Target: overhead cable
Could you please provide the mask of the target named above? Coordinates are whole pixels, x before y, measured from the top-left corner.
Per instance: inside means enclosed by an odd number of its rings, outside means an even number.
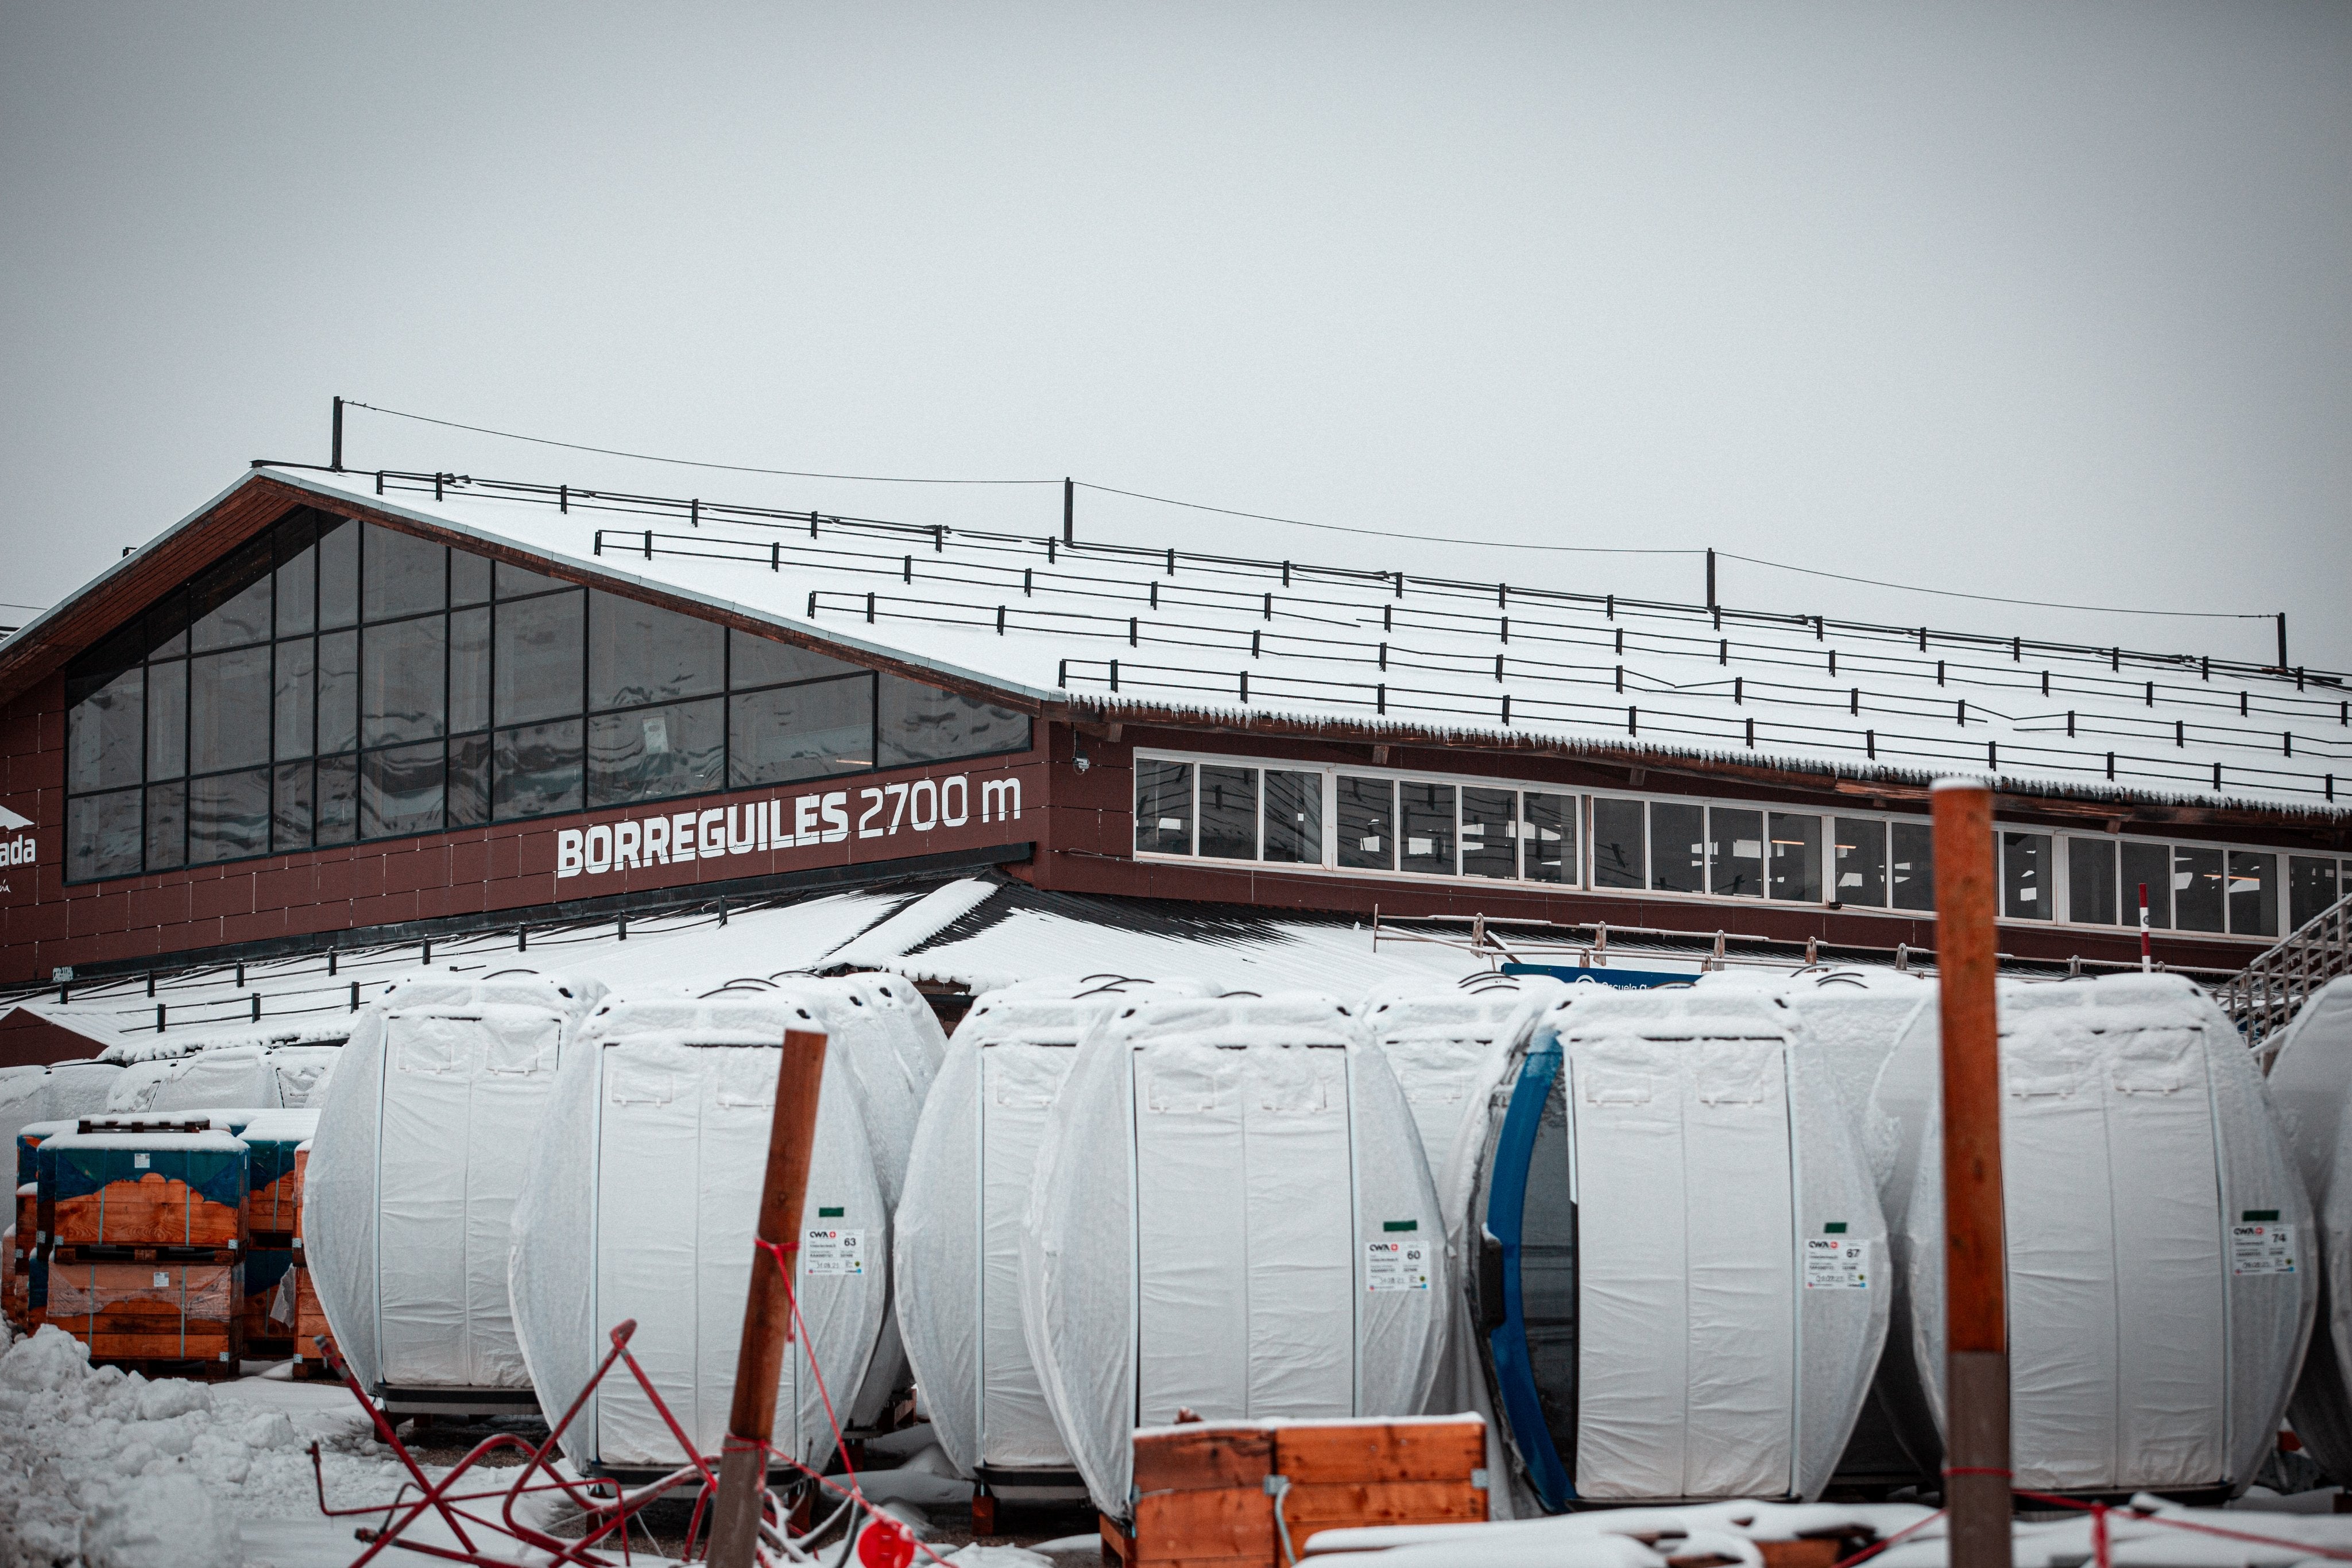
[[[1543,544],[1452,537],[1323,523],[1197,503],[1086,481],[1046,478],[971,478],[885,476],[793,470],[677,458],[538,437],[405,412],[345,398],[344,405],[416,422],[534,444],[670,465],[767,476],[894,484],[973,486],[1040,486],[1059,484],[1190,510],[1321,531],[1467,548],[1485,548],[1538,552],[1689,557],[1710,554],[1705,548],[1606,547]],[[2201,612],[2090,605],[1991,595],[1906,584],[1807,568],[1726,551],[1714,551],[1724,559],[1770,569],[1891,591],[1969,601],[2080,612],[2173,618],[2273,620],[2270,612]]]

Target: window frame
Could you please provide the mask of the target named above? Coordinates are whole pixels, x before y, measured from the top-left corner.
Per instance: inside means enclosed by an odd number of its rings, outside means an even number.
[[[1808,909],[1933,920],[1935,909],[1913,910],[1894,904],[1892,824],[1927,825],[1924,815],[1847,807],[1786,806],[1769,800],[1666,794],[1648,790],[1567,785],[1526,778],[1292,759],[1257,753],[1222,753],[1137,746],[1133,758],[1191,767],[1190,849],[1182,852],[1134,849],[1136,860],[1155,863],[1234,868],[1366,881],[1399,881],[1450,887],[1541,890],[1696,903],[1715,906]],[[1646,884],[1655,877],[1656,853],[1651,804],[1698,807],[1711,843],[1715,809],[1762,812],[1768,845],[1775,816],[1809,816],[1821,822],[1821,896],[1813,901],[1771,897],[1768,853],[1764,896],[1664,891]],[[2120,886],[2123,843],[2136,841],[2167,848],[2220,849],[2226,871],[2231,852],[2263,853],[2277,861],[2273,920],[2279,932],[2288,932],[2289,857],[2335,861],[2340,890],[2352,885],[2352,856],[2304,852],[2279,846],[2107,833],[1997,818],[1994,826],[1995,878],[2003,884],[2004,833],[2032,834],[2049,841],[2049,862],[2043,869],[2054,911],[2050,917],[1996,915],[2002,926],[2122,935],[2137,930],[2137,904],[2125,904]],[[1199,780],[1203,766],[1320,775],[1324,848],[1321,862],[1270,862],[1264,858],[1264,780],[1259,779],[1259,857],[1248,861],[1203,856],[1199,852]],[[1455,787],[1455,873],[1406,872],[1400,852],[1392,868],[1355,868],[1338,863],[1338,779],[1342,776],[1387,779],[1394,789],[1414,779]],[[1464,789],[1515,790],[1518,826],[1524,835],[1528,792],[1573,800],[1577,840],[1570,881],[1555,882],[1529,879],[1524,842],[1519,843],[1516,875],[1507,878],[1461,873],[1461,817]],[[1594,801],[1604,800],[1642,803],[1645,886],[1601,889],[1593,883]],[[1879,823],[1883,903],[1863,904],[1838,898],[1833,849],[1839,820]],[[2070,840],[2100,839],[2114,846],[2109,858],[2118,880],[2116,925],[2073,919]],[[2159,925],[2169,936],[2269,944],[2279,937],[2232,930],[2184,932]]]
[[[267,590],[260,637],[202,649],[205,658],[259,648],[267,666],[262,763],[196,771],[190,767],[194,700],[193,608],[186,587],[170,591],[68,671],[69,678],[110,674],[92,694],[135,671],[141,699],[135,782],[67,791],[68,820],[81,800],[135,792],[138,803],[137,854],[133,865],[77,876],[68,842],[64,881],[70,886],[190,870],[192,789],[202,781],[260,769],[269,777],[271,806],[261,824],[261,851],[203,863],[206,867],[452,833],[483,831],[525,822],[654,804],[655,800],[597,807],[587,804],[588,747],[593,721],[709,699],[719,705],[718,782],[656,800],[687,800],[782,787],[732,784],[731,707],[735,698],[850,676],[863,677],[866,694],[866,766],[822,776],[834,780],[1027,755],[1038,750],[1037,717],[1013,708],[1027,727],[1024,742],[885,768],[881,755],[881,688],[886,671],[819,650],[845,670],[736,686],[735,638],[762,633],[690,612],[672,612],[718,628],[719,681],[716,691],[689,700],[667,697],[604,708],[590,706],[596,586],[533,574],[525,592],[500,592],[497,559],[463,543],[414,535],[443,548],[440,607],[372,616],[367,602],[368,529],[411,532],[316,507],[290,510],[257,535],[260,574],[240,593]],[[581,596],[580,690],[577,708],[543,719],[516,720],[499,711],[498,619],[506,607],[566,593]],[[369,745],[365,732],[364,643],[370,631],[430,620],[441,622],[440,734]],[[358,813],[370,757],[437,745],[443,779],[437,824],[366,835],[356,814],[349,836],[328,837],[320,770],[331,767],[351,774],[352,811]],[[497,739],[508,730],[563,722],[578,726],[579,802],[509,817],[498,815]],[[452,728],[457,661],[450,642],[454,616],[478,612],[490,617],[483,674],[488,686],[485,721],[462,730]],[[350,637],[359,705],[350,744],[322,751],[323,638]],[[309,645],[309,749],[299,756],[278,757],[278,671],[287,647]],[[452,824],[449,779],[459,747],[478,742],[488,751],[483,821]],[[155,772],[152,692],[160,674],[179,676],[180,766],[169,775]],[[326,626],[325,538],[349,527],[352,615]],[[279,774],[300,775],[309,785],[309,831],[293,842],[277,809]],[[460,555],[489,563],[490,596],[456,602]],[[306,626],[281,626],[281,600],[307,574],[310,609]],[[179,790],[175,824],[156,818],[158,789]],[[176,859],[160,864],[157,831],[176,827]],[[79,706],[66,705],[68,741]],[[239,558],[231,550],[206,572]],[[631,597],[603,585],[602,591],[626,601]],[[901,675],[911,685],[930,688],[932,683]]]

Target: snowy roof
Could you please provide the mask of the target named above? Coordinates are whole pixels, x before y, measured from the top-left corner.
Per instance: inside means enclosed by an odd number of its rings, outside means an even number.
[[[1349,734],[1689,757],[1901,782],[1954,772],[1992,774],[2007,786],[2106,798],[2338,811],[2337,776],[2352,787],[2352,676],[2213,659],[1630,600],[1601,593],[1188,552],[428,475],[333,475],[272,467],[260,472],[334,505],[342,498],[565,563],[577,574],[634,583],[1046,705],[1068,703],[1094,715],[1347,730]]]
[[[818,970],[874,968],[982,991],[1022,978],[1096,975],[1192,977],[1223,990],[1315,988],[1351,999],[1381,980],[1419,976],[1447,980],[1489,967],[1486,959],[1457,946],[1374,947],[1371,933],[1340,921],[1195,914],[1120,900],[1040,893],[1003,878],[981,877],[900,883],[757,905],[698,906],[662,915],[611,918],[540,928],[520,937],[514,928],[431,940],[430,965],[420,941],[352,947],[335,954],[333,971],[323,952],[244,965],[221,964],[157,977],[152,1000],[144,975],[78,982],[62,1003],[54,989],[26,996],[17,1008],[87,1037],[100,1059],[129,1064],[229,1047],[335,1041],[347,1038],[355,1008],[401,979],[424,974],[478,979],[515,972],[592,974],[612,991],[705,989]]]

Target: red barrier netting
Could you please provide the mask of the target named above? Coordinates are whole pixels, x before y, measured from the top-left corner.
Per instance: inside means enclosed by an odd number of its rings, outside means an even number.
[[[627,1346],[637,1326],[631,1319],[610,1330],[611,1348],[544,1440],[535,1446],[512,1434],[498,1434],[478,1444],[436,1481],[427,1475],[328,1340],[320,1343],[329,1363],[367,1412],[379,1437],[409,1476],[387,1504],[336,1510],[325,1499],[319,1444],[310,1448],[321,1513],[333,1518],[377,1517],[380,1522],[353,1531],[364,1547],[351,1566],[360,1568],[391,1547],[480,1568],[515,1568],[512,1551],[490,1555],[485,1549],[492,1536],[546,1553],[548,1563],[604,1568],[631,1562],[627,1529],[631,1519],[657,1499],[690,1484],[698,1489],[681,1559],[690,1562],[717,1487],[718,1458],[700,1455]],[[800,1344],[821,1398],[845,1479],[824,1474],[764,1443],[758,1445],[771,1465],[781,1463],[841,1500],[832,1512],[796,1536],[791,1531],[791,1509],[771,1490],[765,1495],[757,1556],[761,1564],[812,1561],[807,1544],[845,1521],[864,1568],[908,1568],[918,1552],[942,1566],[945,1560],[899,1521],[866,1500],[822,1375],[808,1343],[786,1254],[797,1249],[756,1239],[753,1246],[772,1260],[783,1276],[791,1312],[790,1338]],[[625,1366],[677,1443],[684,1463],[656,1480],[635,1489],[565,1478],[554,1467],[560,1438],[615,1365]],[[587,1529],[577,1540],[557,1537],[517,1516],[517,1505],[529,1496],[556,1492],[579,1510]],[[459,1482],[491,1455],[519,1450],[525,1460],[511,1484],[478,1490],[459,1490]],[[410,1528],[429,1514],[446,1527],[455,1546],[413,1537]],[[598,1546],[619,1533],[619,1558]]]

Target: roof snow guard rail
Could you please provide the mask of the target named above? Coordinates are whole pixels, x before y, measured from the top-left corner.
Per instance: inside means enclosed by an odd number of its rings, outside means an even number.
[[[2066,657],[2108,664],[2215,674],[2352,692],[2352,673],[2279,666],[2274,664],[1948,631],[1787,612],[1761,612],[1393,571],[1100,542],[1064,540],[1051,535],[964,528],[808,510],[796,510],[457,475],[386,469],[342,472],[373,478],[378,494],[430,492],[439,500],[454,490],[571,510],[672,517],[698,528],[703,522],[730,521],[750,526],[919,543],[940,554],[948,542],[1019,546],[1028,550],[1159,566],[1171,578],[1187,567],[1230,575],[1235,569],[1276,580],[1286,588],[1318,583],[1387,589],[1402,599],[1407,590],[1477,597],[1504,609],[1515,602],[1671,613],[1730,623],[1811,631],[1818,639],[1832,631],[1912,642],[1923,652],[1933,645],[2007,653],[2014,663],[2029,653]],[[327,465],[277,461],[268,466],[301,471],[337,472]]]
[[[578,510],[587,555],[730,563],[744,570],[816,574],[790,596],[810,624],[858,633],[885,622],[980,636],[1053,644],[1024,691],[1058,689],[1074,712],[1300,720],[1486,742],[1524,735],[1587,748],[1663,750],[1727,761],[1901,781],[1962,770],[2050,785],[2091,800],[2141,793],[2196,804],[2260,794],[2288,809],[2340,816],[2338,777],[2352,787],[2352,678],[2338,673],[1658,601],[992,530],[386,469],[374,474],[378,492]]]

